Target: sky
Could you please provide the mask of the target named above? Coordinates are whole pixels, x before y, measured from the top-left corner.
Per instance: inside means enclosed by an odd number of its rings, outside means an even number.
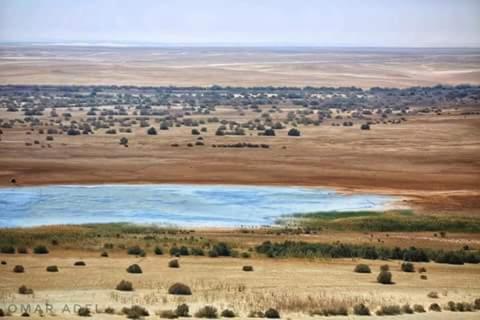
[[[126,43],[213,45],[263,45],[396,47],[480,47],[480,0],[330,0],[165,0],[0,0],[0,42],[44,42],[65,43],[69,42]]]

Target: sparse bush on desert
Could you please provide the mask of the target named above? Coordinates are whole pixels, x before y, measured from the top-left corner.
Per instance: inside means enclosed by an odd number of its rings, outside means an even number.
[[[182,283],[175,283],[169,287],[168,292],[169,294],[174,295],[191,295],[192,293],[190,287]]]

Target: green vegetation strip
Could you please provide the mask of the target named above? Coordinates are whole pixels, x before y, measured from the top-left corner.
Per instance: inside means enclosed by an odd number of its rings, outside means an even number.
[[[417,215],[408,210],[398,210],[396,211],[377,212],[371,211],[337,212],[320,212],[301,214],[296,214],[280,219],[276,222],[282,225],[301,227],[316,230],[331,229],[329,230],[352,231],[381,232],[410,232],[433,231],[480,233],[480,218],[468,217],[452,217],[436,215]]]

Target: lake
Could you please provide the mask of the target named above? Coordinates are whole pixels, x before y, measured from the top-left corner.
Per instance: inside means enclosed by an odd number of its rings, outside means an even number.
[[[3,227],[117,222],[151,223],[163,225],[214,227],[256,226],[273,224],[278,217],[289,214],[322,211],[340,211],[381,210],[396,199],[391,197],[372,194],[342,194],[330,189],[320,188],[222,185],[188,185],[166,184],[156,185],[79,185],[19,187],[0,188],[0,226]]]

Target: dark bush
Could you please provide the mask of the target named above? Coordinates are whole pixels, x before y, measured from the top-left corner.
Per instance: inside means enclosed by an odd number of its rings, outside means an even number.
[[[53,266],[47,266],[46,271],[49,272],[59,272],[59,270],[57,266],[55,265],[51,265]]]
[[[369,308],[362,303],[356,305],[354,305],[353,309],[353,313],[356,315],[364,316],[368,316],[371,314]]]
[[[407,272],[412,273],[410,272],[415,272],[415,268],[413,264],[409,262],[405,262],[401,264],[401,269],[403,272]]]
[[[74,266],[86,266],[86,263],[83,261],[76,261],[74,264]]]
[[[108,252],[104,251],[101,253],[101,257],[108,257],[108,255],[109,257]]]
[[[355,266],[354,272],[359,273],[371,273],[371,271],[370,267],[366,264],[359,264]]]
[[[178,259],[172,259],[174,260],[170,260],[168,264],[169,267],[172,268],[179,268],[180,266]]]
[[[48,254],[49,252],[48,248],[46,246],[42,245],[37,245],[39,246],[34,247],[33,252],[36,254]]]
[[[4,246],[0,248],[0,253],[7,254],[15,254],[16,250],[15,251],[15,247],[11,246]]]
[[[161,247],[157,246],[156,246],[154,250],[154,253],[157,255],[163,255],[163,249]]]
[[[236,317],[235,313],[232,310],[226,309],[221,312],[221,317],[228,318],[232,318]]]
[[[194,129],[191,130],[191,134],[194,135],[200,135],[200,134],[199,130],[194,128]]]
[[[78,310],[78,316],[85,317],[90,317],[91,315],[91,313],[89,309],[85,307],[80,307]]]
[[[264,132],[264,136],[275,136],[275,132],[274,129],[270,128],[266,129]]]
[[[402,313],[409,314],[413,314],[414,312],[414,311],[410,305],[408,304],[406,304],[401,307],[401,309]]]
[[[130,308],[124,307],[122,310],[123,313],[130,319],[139,319],[143,317],[149,316],[149,312],[144,308],[140,306],[136,305],[135,305]]]
[[[132,264],[134,265],[130,265],[126,270],[128,273],[137,274],[141,274],[142,272],[142,271],[141,267],[137,264]]]
[[[154,127],[150,127],[147,131],[147,134],[150,135],[157,135],[157,132],[155,128]]]
[[[300,131],[298,129],[294,128],[290,129],[288,132],[288,136],[293,136],[297,137],[301,135]]]
[[[212,306],[206,306],[200,309],[195,313],[195,317],[200,318],[204,318],[213,319],[218,318],[218,312],[216,308]]]
[[[370,125],[368,124],[362,124],[361,126],[361,130],[370,130]]]
[[[265,318],[274,319],[278,319],[280,318],[280,314],[279,313],[276,309],[270,308],[269,309],[265,311],[264,316]]]
[[[24,267],[21,265],[17,265],[13,268],[13,272],[16,273],[24,273],[25,271]]]
[[[18,292],[19,294],[26,295],[33,294],[33,289],[29,288],[28,289],[25,285],[21,285],[23,286],[19,287]]]
[[[426,268],[424,267],[420,267],[418,270],[419,273],[423,273],[427,272]]]
[[[28,250],[27,248],[22,246],[23,247],[18,247],[17,250],[18,253],[21,254],[28,254]]]
[[[392,276],[391,272],[387,271],[381,271],[377,277],[377,281],[382,284],[393,284],[392,280]]]
[[[182,305],[178,305],[175,311],[175,314],[180,317],[189,317],[189,306],[186,304],[180,304]]]
[[[121,291],[133,291],[133,286],[131,282],[124,280],[123,280],[116,286],[116,290]]]
[[[413,307],[414,312],[419,313],[424,313],[426,312],[425,308],[421,305],[417,304],[416,303]]]
[[[480,298],[478,298],[474,300],[474,307],[476,310],[480,310]]]
[[[170,310],[163,310],[158,313],[159,317],[165,319],[177,319],[179,317],[174,311]]]
[[[254,266],[243,266],[242,270],[246,272],[252,272],[254,270],[253,267]]]
[[[103,311],[107,314],[114,314],[115,312],[115,311],[112,307],[108,307]]]
[[[397,315],[401,314],[401,310],[400,306],[396,305],[388,305],[386,306],[380,306],[382,307],[378,310],[377,310],[376,314],[380,316],[387,315]]]
[[[439,297],[438,292],[434,291],[432,291],[428,293],[427,296],[428,297],[434,299],[438,299]]]
[[[429,306],[429,310],[432,311],[437,312],[441,312],[441,308],[439,304],[435,303],[433,303]]]
[[[127,254],[130,255],[136,255],[141,256],[145,254],[145,251],[141,248],[138,246],[134,246],[127,249]]]
[[[1,265],[5,265],[8,263],[6,261],[2,260],[0,263]]]
[[[205,254],[203,249],[199,248],[191,248],[191,254],[195,256],[204,256]]]
[[[191,295],[192,293],[190,288],[186,285],[182,283],[175,283],[168,289],[168,293],[174,295]]]
[[[211,251],[213,251],[213,254],[216,254],[216,256],[231,256],[231,250],[229,246],[225,243],[224,242],[220,242],[216,244],[215,244],[212,249]],[[210,253],[209,251],[209,256],[211,256]]]

